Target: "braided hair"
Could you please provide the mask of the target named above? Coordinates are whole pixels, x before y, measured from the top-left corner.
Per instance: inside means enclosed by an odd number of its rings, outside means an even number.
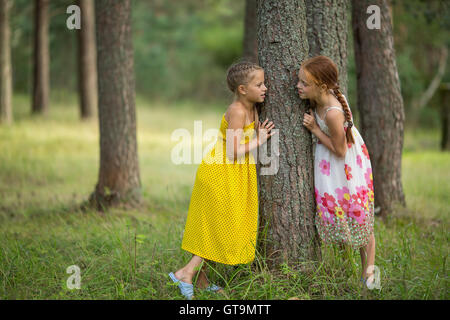
[[[343,107],[345,116],[345,119],[347,123],[346,134],[347,142],[352,144],[355,143],[352,131],[353,124],[352,115],[348,105],[343,95],[340,91],[338,80],[338,69],[335,63],[329,58],[325,56],[315,56],[315,57],[308,59],[302,63],[301,67],[306,70],[312,77],[315,83],[319,86],[325,84],[328,90],[332,90],[337,99]]]
[[[241,61],[233,64],[230,66],[227,72],[227,83],[228,87],[233,93],[237,93],[237,88],[238,90],[239,85],[244,85],[248,84],[251,80],[250,74],[254,71],[259,70],[263,70],[263,68],[256,64],[252,62],[245,61]]]

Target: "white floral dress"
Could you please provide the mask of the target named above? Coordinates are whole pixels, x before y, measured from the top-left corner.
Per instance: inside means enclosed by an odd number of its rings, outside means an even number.
[[[339,158],[318,140],[315,146],[314,173],[315,183],[315,195],[317,207],[315,222],[320,237],[324,243],[348,244],[355,249],[366,246],[373,231],[374,225],[374,202],[373,181],[371,164],[367,148],[358,130],[353,126],[352,131],[355,143],[348,146],[345,158]],[[316,121],[322,131],[329,136],[329,130],[325,122],[315,113]],[[344,113],[341,107],[330,107],[325,111],[324,120],[328,111],[332,109],[337,109]],[[347,121],[343,126],[347,131]]]

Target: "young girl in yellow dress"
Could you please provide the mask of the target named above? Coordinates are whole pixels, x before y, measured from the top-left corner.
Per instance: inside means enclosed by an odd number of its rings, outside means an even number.
[[[203,158],[196,175],[183,236],[182,249],[194,254],[189,263],[169,276],[177,284],[184,296],[188,299],[193,298],[193,286],[192,281],[204,259],[231,265],[251,263],[254,259],[257,233],[258,211],[258,202],[256,165],[253,153],[274,134],[274,124],[266,119],[262,124],[259,122],[255,104],[264,101],[267,89],[264,84],[264,71],[259,65],[247,62],[240,62],[232,65],[228,70],[227,77],[228,88],[234,93],[234,100],[222,117],[219,134],[215,147]],[[196,285],[210,291],[220,291],[220,287],[213,285],[209,286],[204,270],[200,269]],[[256,130],[256,137],[252,140]]]

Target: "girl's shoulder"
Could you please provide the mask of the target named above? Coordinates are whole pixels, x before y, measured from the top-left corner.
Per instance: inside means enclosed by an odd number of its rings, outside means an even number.
[[[335,105],[323,107],[323,109],[319,111],[319,110],[316,109],[315,111],[320,120],[325,121],[328,117],[337,118],[335,117],[340,118],[339,114],[340,115],[344,115],[344,111],[343,107],[339,104],[340,105]]]
[[[246,111],[245,110],[243,106],[242,106],[238,103],[232,102],[228,107],[225,112],[225,115],[229,115],[228,116],[237,114],[241,114]]]
[[[237,117],[238,118],[243,118],[245,121],[246,115],[246,111],[244,105],[243,107],[240,103],[232,102],[228,107],[224,115],[225,116],[225,120],[229,123],[231,121],[229,121],[233,116],[233,118]]]
[[[343,109],[343,108],[336,106],[331,106],[333,107],[328,107],[325,111],[325,119],[328,117],[332,117],[334,118],[339,117],[344,115],[345,113]]]
[[[327,125],[333,123],[342,123],[342,120],[345,120],[345,116],[343,110],[340,110],[336,108],[332,108],[334,109],[330,109],[326,112],[324,120]]]
[[[325,120],[327,116],[328,115],[334,118],[336,117],[339,118],[341,114],[344,114],[344,107],[334,94],[333,92],[332,97],[332,98],[329,105],[324,108],[324,115],[323,119]]]
[[[334,130],[339,130],[344,123],[345,125],[345,115],[343,110],[336,106],[337,107],[330,107],[326,110],[324,122],[327,127],[331,129],[332,132],[336,131]]]

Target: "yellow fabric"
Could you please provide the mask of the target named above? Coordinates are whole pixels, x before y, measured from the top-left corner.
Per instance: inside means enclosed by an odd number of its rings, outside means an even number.
[[[228,124],[223,115],[221,123],[219,135],[215,146],[202,160],[197,172],[190,203],[182,243],[182,249],[208,260],[231,265],[248,263],[254,260],[256,242],[258,218],[258,204],[257,183],[255,159],[251,153],[247,153],[245,157],[232,163],[225,155],[226,145],[226,131]],[[242,144],[249,142],[254,136],[254,121],[243,129],[243,136],[240,142]]]

